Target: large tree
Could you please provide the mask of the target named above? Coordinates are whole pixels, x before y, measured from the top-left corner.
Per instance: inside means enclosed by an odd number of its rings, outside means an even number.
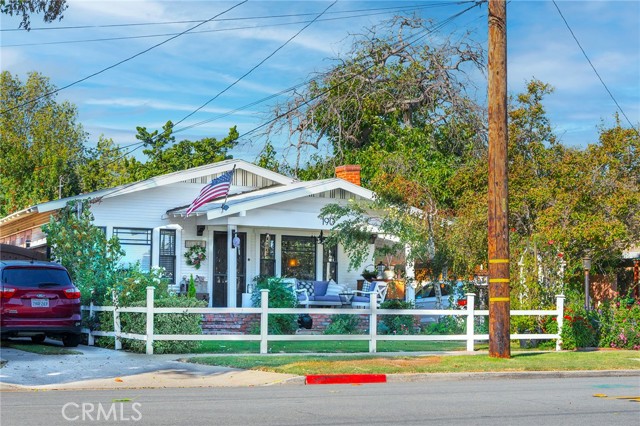
[[[51,92],[55,89],[47,78],[38,73],[30,73],[25,83],[5,70],[0,77],[0,108],[3,112],[0,116],[0,181],[0,215],[5,215],[37,203],[77,194],[80,188],[77,167],[83,160],[84,150],[83,146],[86,136],[81,125],[77,123],[77,110],[75,106],[66,101],[56,102],[54,96],[40,98],[43,94]]]
[[[129,165],[134,159],[127,157],[126,152],[117,145],[111,139],[101,136],[96,144],[96,148],[88,148],[85,160],[78,168],[82,192],[88,193],[101,189],[108,188],[128,183],[133,179],[129,170]]]
[[[482,110],[471,100],[467,92],[473,85],[465,73],[482,67],[483,59],[482,49],[464,36],[458,39],[429,33],[429,23],[418,18],[397,17],[361,34],[354,35],[352,49],[328,71],[317,76],[301,91],[285,102],[274,107],[274,115],[279,118],[272,122],[267,131],[268,136],[284,132],[289,139],[290,148],[297,151],[296,163],[291,167],[295,174],[301,167],[315,169],[315,177],[331,176],[335,164],[355,163],[363,166],[362,178],[365,185],[376,188],[376,178],[387,181],[385,174],[401,175],[408,180],[437,180],[427,170],[429,165],[448,168],[450,163],[446,158],[475,155],[485,144]],[[328,154],[328,161],[308,163],[305,167],[300,160],[309,153]]]
[[[63,12],[67,7],[66,0],[0,0],[0,13],[7,14],[11,16],[15,15],[23,17],[18,27],[30,30],[30,15],[34,13],[44,13],[43,21],[49,23],[57,19],[60,20],[63,18]]]
[[[173,123],[169,120],[163,127],[162,132],[158,131],[149,132],[145,127],[137,127],[138,133],[136,137],[142,144],[144,148],[143,152],[147,157],[147,161],[143,163],[132,158],[129,165],[129,171],[136,181],[164,174],[212,163],[232,158],[229,152],[238,142],[239,135],[235,127],[230,129],[228,136],[220,140],[213,138],[204,138],[196,141],[184,140],[176,143],[173,133]]]
[[[527,90],[511,99],[509,110],[509,208],[511,279],[514,300],[526,307],[553,303],[553,296],[573,285],[581,289],[581,258],[590,250],[594,260],[594,270],[599,273],[612,272],[622,253],[639,236],[640,208],[640,182],[638,154],[639,140],[636,130],[621,127],[619,120],[612,128],[601,128],[599,141],[583,149],[565,147],[556,139],[542,102],[554,89],[536,79],[527,83]],[[460,169],[451,181],[456,197],[455,216],[445,240],[455,271],[471,272],[477,264],[486,264],[487,202],[487,163],[485,157]]]

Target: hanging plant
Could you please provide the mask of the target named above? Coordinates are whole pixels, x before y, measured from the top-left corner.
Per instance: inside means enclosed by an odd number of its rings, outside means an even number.
[[[199,245],[194,245],[187,250],[184,254],[186,261],[187,265],[193,266],[197,269],[199,269],[201,265],[206,259],[206,249]]]

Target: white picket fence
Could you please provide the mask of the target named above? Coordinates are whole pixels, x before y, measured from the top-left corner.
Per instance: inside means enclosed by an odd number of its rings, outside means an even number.
[[[489,310],[474,310],[475,294],[466,293],[467,300],[466,309],[461,310],[423,309],[378,309],[375,302],[375,293],[370,294],[372,302],[369,309],[291,308],[268,308],[268,290],[261,290],[261,306],[254,308],[159,308],[154,306],[154,287],[147,287],[147,306],[143,307],[83,306],[83,310],[89,311],[89,316],[93,317],[96,312],[113,312],[113,331],[95,331],[84,328],[82,332],[88,334],[88,344],[93,346],[95,337],[101,336],[114,337],[116,351],[121,349],[121,339],[134,339],[146,341],[146,354],[153,354],[153,342],[165,340],[230,341],[260,341],[260,354],[268,353],[268,341],[314,341],[337,340],[354,340],[369,341],[369,353],[377,353],[377,341],[393,341],[466,341],[466,351],[474,351],[474,341],[485,341],[489,339],[489,334],[474,334],[475,317],[489,316]],[[175,335],[154,333],[154,314],[260,314],[260,335],[243,334],[225,335],[221,334]],[[369,316],[369,334],[353,335],[268,335],[268,316],[275,314],[348,314]],[[377,330],[378,315],[447,316],[466,316],[466,334],[454,335],[378,335]],[[521,339],[556,340],[556,351],[561,350],[561,332],[563,323],[564,295],[557,295],[556,310],[511,310],[511,316],[555,316],[559,331],[555,334],[511,334],[509,339],[516,340]],[[146,313],[146,334],[125,333],[121,331],[120,314],[125,312]]]

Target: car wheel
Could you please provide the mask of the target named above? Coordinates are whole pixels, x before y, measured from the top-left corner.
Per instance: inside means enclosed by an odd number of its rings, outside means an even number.
[[[44,342],[46,336],[43,334],[39,335],[30,336],[33,343],[40,344]]]
[[[81,335],[77,334],[67,334],[62,337],[62,341],[64,346],[67,347],[77,347],[79,344],[81,340]]]

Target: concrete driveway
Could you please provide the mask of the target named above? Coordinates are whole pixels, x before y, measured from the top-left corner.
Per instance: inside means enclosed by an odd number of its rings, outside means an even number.
[[[80,345],[76,350],[82,353],[77,355],[42,355],[4,347],[0,347],[0,358],[7,362],[0,370],[0,391],[31,389],[107,389],[132,388],[263,386],[277,384],[296,379],[304,380],[298,376],[266,372],[252,371],[187,363],[178,361],[181,355],[146,355]],[[48,344],[57,344],[57,342],[47,339]]]

